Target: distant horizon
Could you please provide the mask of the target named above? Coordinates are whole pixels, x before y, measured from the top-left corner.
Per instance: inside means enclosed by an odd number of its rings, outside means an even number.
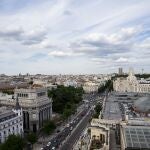
[[[40,72],[44,74],[88,74],[107,73],[117,72],[118,68],[121,67],[127,70],[130,66],[135,68],[135,72],[143,72],[140,70],[144,69],[144,72],[150,72],[150,12],[150,1],[146,0],[128,0],[124,1],[118,0],[63,0],[60,1],[56,0],[32,0],[28,1],[22,0],[1,0],[0,3],[0,66],[0,73],[13,74],[24,73],[28,72],[31,74],[37,74]]]
[[[33,75],[39,75],[37,74],[42,75],[58,75],[56,76],[61,75],[107,75],[114,74],[118,74],[118,72],[113,72],[111,73],[64,73],[52,74],[48,73],[50,74],[40,73],[22,73],[12,74],[0,73],[0,75],[4,75],[3,74],[7,76],[19,76],[19,74],[24,75],[28,75],[26,74]],[[142,72],[144,73],[140,72],[134,72],[135,76],[137,74],[150,74],[150,72]],[[127,72],[123,72],[123,74],[128,74],[129,72],[128,70]]]

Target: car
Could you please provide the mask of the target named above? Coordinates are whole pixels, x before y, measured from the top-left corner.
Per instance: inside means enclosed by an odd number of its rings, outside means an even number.
[[[70,131],[72,131],[73,127],[72,128],[71,126]]]
[[[42,150],[44,150],[44,148],[39,149]]]
[[[55,150],[55,147],[52,147],[52,150]]]
[[[69,125],[71,124],[67,124],[67,127],[71,126]]]
[[[48,142],[47,146],[50,146],[51,142]]]

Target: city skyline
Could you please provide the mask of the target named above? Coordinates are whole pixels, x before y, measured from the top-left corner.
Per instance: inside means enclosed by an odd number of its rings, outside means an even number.
[[[145,72],[149,72],[150,56],[149,50],[150,46],[150,39],[149,35],[150,31],[149,27],[150,1],[142,0],[144,1],[136,0],[128,1],[110,0],[106,1],[102,0],[54,0],[49,1],[35,0],[28,1],[22,0],[1,0],[0,5],[0,17],[1,21],[0,26],[0,66],[1,70],[0,73],[11,74],[16,74],[20,73],[24,74],[28,73],[33,74],[39,73],[44,74],[72,74],[107,73],[117,72],[119,67],[122,67],[126,72],[130,66],[131,67],[135,68],[135,72],[142,72],[142,67]]]

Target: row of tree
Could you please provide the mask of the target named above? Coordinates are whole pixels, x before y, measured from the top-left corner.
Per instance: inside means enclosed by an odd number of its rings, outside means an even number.
[[[136,77],[141,78],[150,78],[150,74],[135,74]]]
[[[45,122],[42,130],[45,134],[49,135],[50,134],[56,129],[56,125],[55,125],[54,121],[50,121],[52,120]]]
[[[57,113],[62,114],[62,116],[64,119],[68,118],[71,114],[75,113],[77,106],[78,103],[82,101],[82,97],[84,90],[83,92],[83,88],[79,87],[81,88],[75,88],[71,86],[67,87],[62,86],[58,86],[57,89],[53,89],[50,91],[48,91],[48,96],[52,98],[53,102],[53,111]]]
[[[102,104],[97,104],[94,109],[95,111],[94,116],[93,114],[93,118],[98,118],[102,109]]]
[[[24,138],[22,138],[22,137],[18,135],[14,135],[13,133],[13,135],[9,135],[7,139],[4,143],[0,144],[0,150],[23,150],[24,147],[28,145],[26,144],[30,143],[31,147],[37,140],[37,138],[36,134],[32,133],[30,133]]]
[[[13,95],[14,93],[14,91],[12,90],[2,90],[2,92],[9,95]]]
[[[99,87],[98,92],[98,93],[102,93],[106,90],[111,91],[113,91],[113,80],[109,80],[107,81],[106,82],[106,83]]]
[[[149,78],[150,76],[150,74],[136,74],[134,75],[138,78]],[[115,79],[119,77],[123,77],[125,78],[129,75],[127,74],[123,74],[121,75],[117,74],[112,78]]]

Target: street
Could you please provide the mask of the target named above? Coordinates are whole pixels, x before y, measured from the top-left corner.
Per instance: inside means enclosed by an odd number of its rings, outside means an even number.
[[[93,112],[92,114],[90,110],[89,110],[86,115],[85,117],[80,123],[71,135],[66,141],[60,149],[61,150],[70,150],[74,147],[73,146],[79,138],[81,134],[87,125],[92,116]]]
[[[92,117],[93,113],[94,115],[93,106],[97,103],[97,99],[96,101],[98,95],[89,94],[86,98],[88,102],[85,103],[83,108],[81,112],[67,124],[66,124],[64,129],[60,132],[53,138],[47,143],[47,145],[40,149],[43,150],[54,150],[58,149],[63,150],[71,150],[76,142],[79,138],[82,132],[86,127],[88,123]]]

